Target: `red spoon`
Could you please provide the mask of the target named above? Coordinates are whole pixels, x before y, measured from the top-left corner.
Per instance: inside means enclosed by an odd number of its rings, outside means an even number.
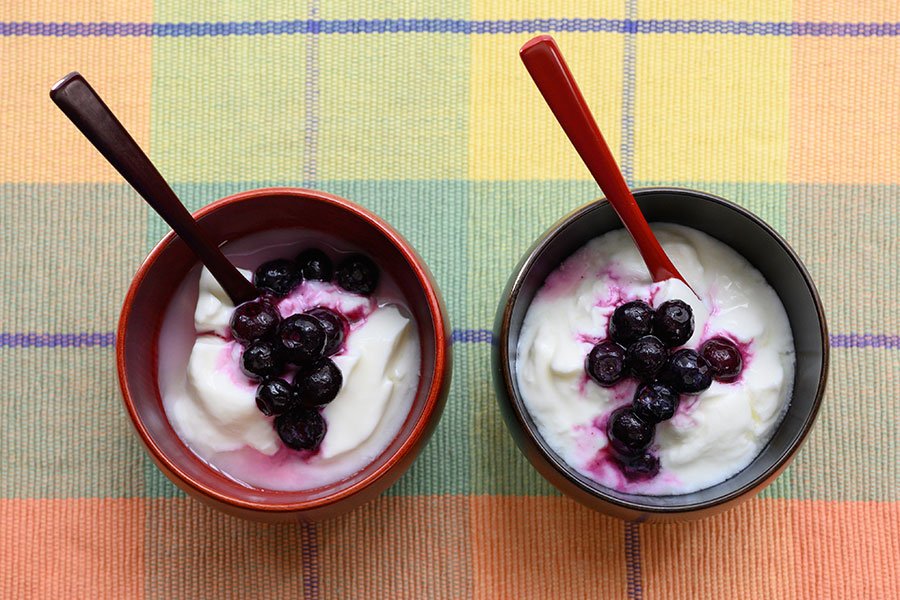
[[[522,61],[554,115],[634,241],[655,282],[676,278],[690,287],[671,262],[650,229],[623,177],[554,39],[550,36],[542,35],[529,40],[519,51]]]

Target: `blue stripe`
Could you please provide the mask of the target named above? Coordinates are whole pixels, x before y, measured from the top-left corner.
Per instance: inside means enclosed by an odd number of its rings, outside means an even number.
[[[199,37],[249,35],[400,33],[439,33],[479,35],[494,34],[565,32],[599,32],[645,34],[718,34],[774,36],[857,37],[894,37],[900,35],[900,23],[833,23],[655,19],[538,19],[477,21],[454,19],[374,19],[328,20],[305,19],[295,20],[238,22],[142,23],[114,22],[72,23],[37,22],[0,22],[0,36],[99,37]]]
[[[112,347],[116,338],[114,332],[100,333],[0,333],[0,347],[37,347],[46,348],[69,347]],[[832,334],[830,338],[830,346],[837,348],[877,348],[900,349],[900,335],[876,334]],[[455,343],[493,343],[494,339],[491,331],[486,329],[457,329],[452,332],[451,340]]]

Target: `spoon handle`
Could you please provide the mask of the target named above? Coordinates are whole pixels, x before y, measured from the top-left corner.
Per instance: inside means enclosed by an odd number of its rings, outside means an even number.
[[[73,72],[56,83],[50,91],[50,97],[81,132],[101,153],[107,160],[171,227],[207,267],[236,305],[257,297],[258,291],[228,260],[206,236],[150,160],[100,97],[79,73]]]
[[[585,100],[554,39],[546,35],[533,38],[520,49],[520,56],[527,70],[559,123],[617,214],[634,240],[655,282],[673,278],[684,280],[666,255],[650,229],[597,125]]]

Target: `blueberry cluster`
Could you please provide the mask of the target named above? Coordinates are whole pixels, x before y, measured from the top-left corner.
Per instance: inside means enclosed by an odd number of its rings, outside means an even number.
[[[690,305],[680,300],[667,301],[654,310],[647,302],[636,300],[618,306],[609,320],[609,338],[595,345],[586,358],[585,369],[590,378],[601,386],[611,387],[629,375],[641,381],[630,406],[621,407],[611,414],[607,427],[607,436],[617,461],[628,479],[649,479],[659,471],[659,459],[647,450],[653,442],[655,425],[673,417],[679,404],[679,394],[698,394],[709,387],[713,379],[725,382],[734,381],[739,376],[742,366],[740,353],[733,343],[723,338],[713,338],[702,345],[700,352],[682,347],[694,333],[694,318]]]
[[[379,278],[378,268],[370,258],[359,254],[348,256],[334,269],[328,256],[319,249],[311,248],[301,253],[295,260],[277,259],[263,264],[254,273],[254,283],[264,294],[258,298],[235,307],[230,324],[232,337],[244,346],[240,362],[241,370],[251,379],[260,382],[256,395],[257,406],[264,415],[275,416],[274,427],[285,445],[296,450],[315,450],[326,434],[326,424],[318,409],[337,397],[342,385],[342,373],[330,358],[341,349],[349,325],[343,315],[324,307],[318,307],[306,312],[282,318],[275,305],[278,298],[286,296],[304,280],[336,281],[339,286],[354,293],[369,295],[375,291]],[[289,364],[297,367],[292,382],[288,383],[283,377]]]

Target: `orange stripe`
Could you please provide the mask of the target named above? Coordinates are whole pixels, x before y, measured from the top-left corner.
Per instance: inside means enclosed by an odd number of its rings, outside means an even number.
[[[626,572],[623,546],[624,522],[601,515],[565,498],[551,497],[502,497],[480,496],[471,498],[471,521],[472,565],[475,599],[515,598],[519,600],[534,598],[626,598]]]
[[[434,598],[472,598],[469,563],[468,500],[466,496],[382,497],[340,518],[320,524],[317,530],[320,598],[355,598],[359,597],[416,600]]]
[[[792,4],[793,20],[799,22],[824,22],[891,23],[900,21],[900,5],[894,0],[870,0],[851,2],[823,2],[819,0],[794,0]]]
[[[0,3],[0,21],[6,22],[27,21],[50,22],[145,22],[153,19],[154,2],[150,0],[132,0],[128,2],[59,2],[55,0],[30,0],[26,2],[10,2]]]
[[[80,70],[143,148],[149,152],[150,131],[152,42],[150,38],[80,38],[58,37],[48,38],[8,37],[0,39],[0,54],[4,62],[4,72],[15,85],[0,86],[0,131],[16,143],[0,146],[0,181],[31,183],[79,183],[120,182],[123,180],[48,98],[49,89],[58,79],[73,70]]]
[[[809,38],[798,37],[791,40],[789,182],[853,183],[886,184],[900,180],[900,163],[897,159],[896,140],[900,125],[900,99],[896,93],[900,82],[900,39],[859,37]]]
[[[790,505],[785,501],[750,501],[721,515],[694,522],[674,524],[649,524],[641,526],[642,562],[646,598],[758,598],[775,599],[796,597],[794,578],[794,523]]]
[[[789,502],[796,532],[794,540],[795,571],[802,597],[814,599],[875,598],[900,598],[900,570],[897,563],[900,558],[900,502],[849,502],[794,500]]]
[[[0,571],[0,589],[4,598],[93,598],[130,599],[143,597],[144,569],[143,533],[144,529],[144,502],[138,499],[0,499],[0,545],[3,567]]]
[[[147,595],[153,598],[214,598],[219,600],[253,598],[314,598],[314,557],[311,548],[312,527],[307,524],[297,523],[269,524],[245,521],[216,511],[190,498],[164,499],[146,499],[148,525],[146,535]]]
[[[897,579],[896,558],[900,552],[900,503],[811,501],[757,498],[721,515],[696,522],[668,525],[643,525],[641,530],[645,589],[647,598],[697,598],[701,597],[789,599],[868,598],[900,598],[900,586]]]

